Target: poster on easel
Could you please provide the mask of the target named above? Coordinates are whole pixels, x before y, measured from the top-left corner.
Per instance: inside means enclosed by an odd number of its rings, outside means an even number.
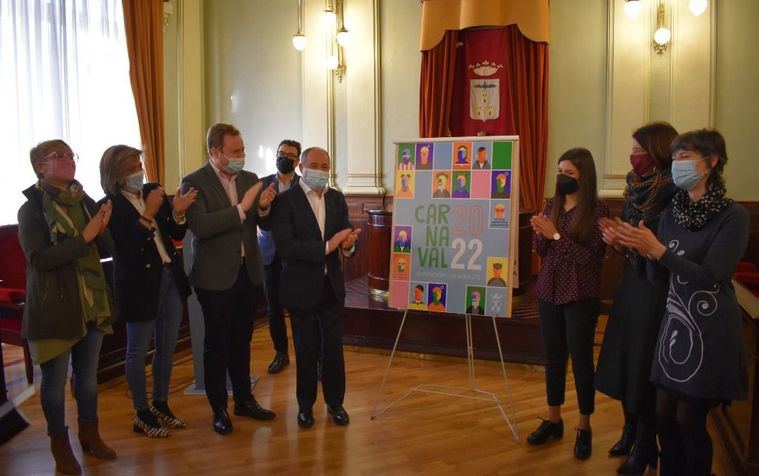
[[[517,242],[519,195],[519,138],[515,136],[487,136],[405,140],[395,143],[395,171],[390,269],[389,305],[394,308],[443,313],[511,317],[512,291],[517,282]]]

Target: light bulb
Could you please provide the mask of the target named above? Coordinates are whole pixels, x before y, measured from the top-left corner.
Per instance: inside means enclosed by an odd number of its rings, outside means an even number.
[[[330,9],[326,9],[323,14],[323,17],[325,25],[328,29],[334,29],[336,25],[337,21],[337,16],[334,10]]]
[[[343,47],[346,47],[350,42],[350,35],[348,30],[344,27],[339,30],[336,36],[336,40],[339,45]]]
[[[693,15],[698,16],[704,13],[708,6],[708,0],[689,0],[689,8]]]
[[[624,6],[624,11],[626,15],[630,18],[636,18],[641,10],[641,0],[626,0]]]
[[[671,34],[670,30],[664,27],[660,27],[655,31],[654,36],[654,40],[657,44],[662,45],[668,44],[671,38]]]
[[[338,61],[338,57],[335,55],[331,55],[326,58],[326,65],[328,69],[332,70],[336,70],[338,67],[339,62]]]
[[[300,33],[295,35],[294,35],[292,39],[292,43],[295,49],[299,51],[303,51],[306,46],[307,43],[305,35],[304,35]]]

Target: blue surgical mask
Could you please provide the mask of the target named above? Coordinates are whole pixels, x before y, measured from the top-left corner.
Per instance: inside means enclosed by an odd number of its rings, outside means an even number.
[[[233,175],[238,174],[244,168],[245,162],[245,158],[234,158],[228,157],[228,164],[223,167],[226,172]]]
[[[144,183],[144,171],[139,171],[126,177],[124,186],[129,190],[134,192],[138,192],[142,190]]]
[[[327,185],[329,177],[329,173],[324,171],[308,168],[304,168],[302,178],[309,187],[313,190],[321,190]]]
[[[704,174],[697,171],[696,167],[698,160],[704,160],[703,159],[691,160],[677,160],[672,162],[671,168],[672,178],[674,183],[677,187],[688,191],[694,188],[697,183],[703,178]]]

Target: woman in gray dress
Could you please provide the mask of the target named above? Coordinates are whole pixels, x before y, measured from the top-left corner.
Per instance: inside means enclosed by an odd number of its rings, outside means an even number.
[[[661,447],[662,475],[710,475],[713,450],[705,419],[711,407],[747,397],[746,353],[741,340],[741,313],[731,281],[733,269],[744,253],[748,239],[748,212],[727,197],[722,172],[727,161],[725,141],[717,131],[699,130],[679,135],[672,144],[673,157],[672,170],[673,181],[680,190],[674,197],[672,207],[663,214],[655,236],[643,223],[637,228],[624,223],[616,229],[620,243],[649,258],[649,278],[663,286],[669,282],[666,310],[661,325],[650,378],[658,388],[656,406]]]

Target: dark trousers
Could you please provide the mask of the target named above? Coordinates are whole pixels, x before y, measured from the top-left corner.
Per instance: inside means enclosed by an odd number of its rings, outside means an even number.
[[[279,297],[279,283],[282,264],[279,257],[275,256],[271,264],[264,266],[265,276],[265,281],[264,285],[267,303],[267,314],[269,325],[269,330],[272,342],[277,353],[282,353],[287,354],[288,350],[288,346],[287,331],[284,316]]]
[[[344,305],[336,298],[329,280],[325,277],[322,294],[318,306],[313,309],[290,309],[291,321],[297,366],[297,382],[296,391],[299,408],[304,411],[311,409],[316,400],[317,388],[317,362],[321,351],[322,361],[322,385],[325,403],[335,406],[343,405],[345,391],[345,373],[342,341]]]
[[[561,406],[565,399],[567,357],[571,356],[576,389],[580,413],[586,415],[592,414],[594,410],[594,378],[593,343],[600,307],[598,299],[585,299],[561,305],[555,305],[547,301],[539,300],[539,312],[546,363],[546,386],[548,406]]]
[[[204,347],[204,378],[206,393],[212,409],[225,408],[227,403],[226,376],[228,372],[232,384],[234,401],[240,403],[247,401],[251,395],[250,368],[250,342],[252,335],[255,310],[255,289],[248,277],[245,267],[241,265],[236,282],[231,288],[219,291],[213,290],[195,289],[203,312],[205,332]]]

